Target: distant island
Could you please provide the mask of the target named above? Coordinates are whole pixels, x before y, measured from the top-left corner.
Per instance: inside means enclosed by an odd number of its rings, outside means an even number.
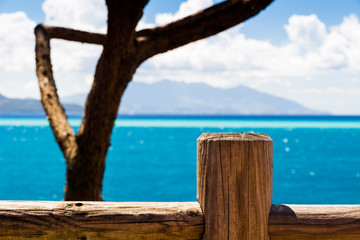
[[[161,81],[153,84],[149,84],[136,82],[131,82],[126,90],[121,103],[119,114],[130,115],[319,115],[327,113],[309,109],[293,101],[260,92],[250,88],[242,86],[229,89],[221,89],[212,87],[202,83],[192,83],[188,84],[179,82],[167,81]],[[43,109],[39,100],[31,99],[11,99],[0,95],[0,115],[44,115]],[[83,108],[87,94],[79,94],[61,98],[66,110],[67,115],[81,116],[83,112]]]
[[[41,103],[40,100],[32,99],[28,98],[24,99],[11,98],[7,98],[0,94],[0,115],[5,116],[3,115],[10,116],[46,116]],[[83,107],[75,104],[65,104],[64,107],[68,115],[82,115],[83,111]]]
[[[120,114],[134,115],[138,114],[169,115],[199,115],[203,114],[210,115],[319,115],[327,113],[309,109],[293,101],[257,91],[247,87],[241,86],[229,89],[223,89],[215,88],[203,83],[187,83],[168,81],[164,80],[153,84],[149,84],[136,82],[131,82],[126,90],[120,105]],[[63,98],[64,103],[75,103],[79,105],[84,105],[86,97],[85,93]]]

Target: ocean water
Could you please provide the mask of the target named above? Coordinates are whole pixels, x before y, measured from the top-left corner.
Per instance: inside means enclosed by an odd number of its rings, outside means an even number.
[[[266,132],[273,140],[273,203],[312,204],[360,204],[360,154],[359,150],[360,134],[360,117],[235,117],[123,117],[117,120],[114,128],[107,160],[103,188],[103,196],[106,201],[196,201],[196,139],[204,132]],[[63,196],[63,189],[65,182],[65,161],[54,139],[46,118],[34,117],[0,117],[0,200],[61,200]],[[81,120],[77,118],[70,118],[71,125],[77,130]]]

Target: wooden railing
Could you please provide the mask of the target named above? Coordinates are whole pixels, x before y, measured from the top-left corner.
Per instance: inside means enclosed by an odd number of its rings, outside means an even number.
[[[271,205],[272,191],[272,140],[265,134],[243,133],[205,133],[198,138],[197,179],[197,192],[198,202],[180,203],[139,203],[79,202],[0,201],[0,239],[166,239],[246,239],[251,240],[284,239],[347,239],[351,240],[360,239],[360,206],[354,205]]]

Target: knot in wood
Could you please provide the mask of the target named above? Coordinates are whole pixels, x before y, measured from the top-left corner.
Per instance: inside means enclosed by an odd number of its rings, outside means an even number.
[[[186,213],[187,215],[192,216],[198,216],[199,214],[199,210],[195,208],[191,208],[187,210]]]

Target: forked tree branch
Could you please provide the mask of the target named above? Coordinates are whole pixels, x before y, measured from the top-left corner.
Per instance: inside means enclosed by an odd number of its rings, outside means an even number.
[[[129,47],[135,43],[136,31],[136,27],[143,14],[143,9],[150,0],[106,0],[107,10],[108,8],[108,14],[107,25],[108,29],[107,33],[108,41],[111,46],[111,48],[125,48]],[[111,51],[118,52],[114,49]]]
[[[157,54],[165,52],[187,44],[216,34],[234,26],[254,16],[267,7],[273,0],[228,0],[201,11],[197,13],[163,26],[150,29],[146,29],[142,30],[137,33],[137,40],[139,44],[139,61],[141,62]]]
[[[164,26],[151,29],[146,29],[136,33],[136,39],[132,39],[137,43],[135,53],[138,64],[147,59],[155,55],[213,35],[232,27],[254,16],[270,4],[274,0],[228,0],[197,13]],[[44,25],[39,25],[35,28],[36,42],[36,71],[38,76],[42,102],[57,141],[67,160],[69,158],[72,151],[77,148],[76,135],[67,120],[64,109],[59,100],[52,70],[50,55],[50,39],[55,38],[86,43],[106,45],[107,35],[103,34],[86,32],[62,27],[52,27]],[[148,0],[142,0],[118,2],[115,0],[107,0],[109,11],[123,11],[126,9],[131,10],[132,14],[119,14],[109,14],[109,21],[114,22],[111,27],[112,31],[116,33],[113,37],[118,33],[123,33],[124,30],[129,30],[126,33],[131,35],[131,29],[136,27],[135,21],[138,21],[142,14],[142,8],[147,4]],[[119,28],[130,22],[135,25]],[[118,40],[123,40],[124,37],[120,36]]]
[[[71,154],[73,154],[77,147],[76,138],[75,134],[72,128],[69,124],[63,107],[60,103],[53,75],[50,53],[50,38],[46,30],[43,26],[40,25],[35,28],[36,44],[35,53],[36,51],[36,73],[38,77],[42,104],[46,113],[57,142],[61,149],[66,159],[70,159]]]

